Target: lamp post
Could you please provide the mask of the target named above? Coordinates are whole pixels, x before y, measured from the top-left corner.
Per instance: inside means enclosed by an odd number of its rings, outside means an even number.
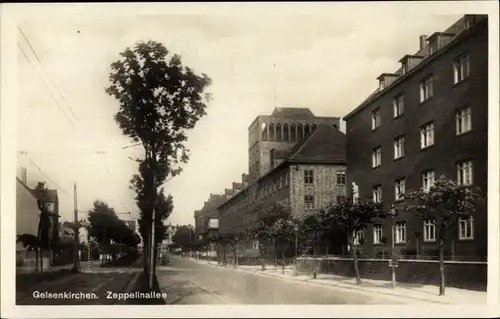
[[[397,214],[396,208],[395,205],[392,205],[389,212],[390,212],[391,218],[391,223],[392,243],[392,253],[391,262],[392,282],[392,287],[395,288],[396,284],[396,274],[395,270],[396,266],[395,249],[395,226],[394,221]]]

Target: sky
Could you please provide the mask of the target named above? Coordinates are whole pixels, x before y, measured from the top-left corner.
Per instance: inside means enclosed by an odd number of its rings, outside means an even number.
[[[399,69],[399,58],[418,51],[419,35],[442,31],[459,19],[461,15],[433,15],[429,12],[394,8],[383,10],[350,10],[345,6],[332,7],[313,13],[285,13],[272,10],[231,15],[226,13],[184,14],[129,14],[103,15],[77,10],[72,11],[43,10],[28,19],[20,19],[18,24],[28,40],[18,30],[18,54],[17,135],[18,167],[26,167],[30,187],[40,180],[59,190],[60,214],[66,221],[72,218],[74,205],[73,186],[77,184],[77,205],[83,219],[95,199],[103,200],[120,212],[131,212],[134,218],[138,212],[128,181],[137,170],[136,163],[129,158],[137,158],[144,151],[140,147],[121,149],[132,142],[121,133],[113,118],[119,106],[116,100],[105,93],[111,63],[117,59],[120,52],[140,41],[155,40],[163,43],[170,51],[181,55],[183,63],[199,73],[205,73],[214,81],[209,89],[213,98],[207,109],[207,114],[188,135],[186,146],[190,151],[190,161],[183,166],[183,172],[165,185],[165,191],[174,197],[174,210],[168,221],[174,224],[194,224],[193,211],[200,209],[211,193],[222,193],[248,171],[248,127],[256,116],[271,113],[274,107],[309,107],[316,116],[343,116],[360,104],[378,85],[376,78],[382,73]],[[276,87],[273,100],[273,79]]]

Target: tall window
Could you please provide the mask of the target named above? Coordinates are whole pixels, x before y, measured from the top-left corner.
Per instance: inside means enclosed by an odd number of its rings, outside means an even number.
[[[337,184],[341,185],[345,185],[346,183],[346,172],[338,172],[336,173],[337,179]]]
[[[436,229],[435,228],[435,220],[432,220],[428,219],[423,221],[423,240],[426,242],[432,242],[436,240],[435,233]]]
[[[281,174],[278,179],[278,189],[281,189],[283,186],[283,177]]]
[[[457,164],[457,183],[461,185],[472,185],[473,181],[473,165],[472,161],[468,160]]]
[[[380,146],[379,146],[372,149],[372,166],[373,168],[377,167],[381,165],[381,152],[382,150]]]
[[[456,84],[462,81],[468,77],[470,73],[470,62],[469,54],[464,54],[456,59],[454,62],[453,66],[454,70],[454,84]]]
[[[406,222],[396,222],[395,225],[395,243],[405,243],[406,241]]]
[[[473,217],[469,215],[469,218],[460,218],[458,223],[459,227],[459,239],[463,240],[464,239],[473,239],[474,232],[473,227]]]
[[[394,140],[394,159],[396,159],[404,157],[404,147],[405,141],[404,136],[400,136]]]
[[[422,80],[420,84],[420,102],[423,102],[429,99],[433,96],[433,78],[431,74],[430,76],[428,76],[423,79]]]
[[[380,108],[376,108],[372,113],[372,130],[376,129],[377,128],[381,125],[381,121]]]
[[[304,170],[304,183],[307,184],[313,184],[314,180],[313,174],[313,170]]]
[[[305,195],[304,198],[304,205],[305,209],[310,209],[310,210],[314,209],[314,196],[312,195]]]
[[[421,148],[423,149],[427,147],[432,146],[434,143],[434,124],[431,122],[421,127]]]
[[[362,230],[355,232],[353,235],[353,244],[358,246],[364,237],[364,232]]]
[[[395,118],[402,115],[404,112],[404,96],[401,94],[400,94],[393,99],[393,103],[394,117]]]
[[[270,163],[271,169],[274,168],[275,164],[275,149],[271,149],[269,154],[270,158]]]
[[[373,225],[373,243],[376,244],[380,244],[382,243],[383,231],[382,225],[378,224],[374,224],[376,225]]]
[[[288,186],[288,172],[285,172],[284,179],[284,185],[287,186]]]
[[[471,110],[468,106],[468,108],[464,108],[456,112],[456,134],[459,135],[470,131],[471,129]]]
[[[430,170],[422,173],[422,189],[427,193],[434,184],[435,179],[435,175],[434,171]]]
[[[405,192],[405,179],[403,178],[395,181],[395,200],[402,200]]]
[[[380,185],[378,186],[373,187],[372,191],[373,193],[373,201],[377,203],[381,202],[382,200],[382,188]]]

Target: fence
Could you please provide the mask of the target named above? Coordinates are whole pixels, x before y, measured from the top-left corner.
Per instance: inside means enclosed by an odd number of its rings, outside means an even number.
[[[453,287],[485,291],[487,284],[487,261],[455,260],[445,260],[445,272],[446,284]],[[423,284],[437,285],[440,281],[440,270],[438,260],[422,258],[422,259],[405,258],[409,256],[399,256],[396,269],[396,281],[425,285]],[[312,269],[316,268],[318,273],[329,274],[348,277],[355,277],[353,258],[323,256],[321,257],[299,257],[297,260],[297,272],[300,274],[310,274]],[[362,278],[391,281],[392,269],[389,265],[389,259],[371,258],[365,258],[361,257],[358,261],[359,272]]]
[[[37,259],[37,252],[29,250],[25,250],[21,251],[16,251],[16,273],[26,273],[35,272],[43,268],[43,270],[49,270],[51,265],[51,251],[43,251],[43,259],[38,251],[38,262]]]

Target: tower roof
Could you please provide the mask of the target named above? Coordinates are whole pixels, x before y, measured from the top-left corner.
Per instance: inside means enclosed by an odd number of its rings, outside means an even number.
[[[315,116],[309,108],[296,108],[288,107],[282,108],[284,107],[275,107],[271,115],[272,117],[291,118],[314,118]]]

